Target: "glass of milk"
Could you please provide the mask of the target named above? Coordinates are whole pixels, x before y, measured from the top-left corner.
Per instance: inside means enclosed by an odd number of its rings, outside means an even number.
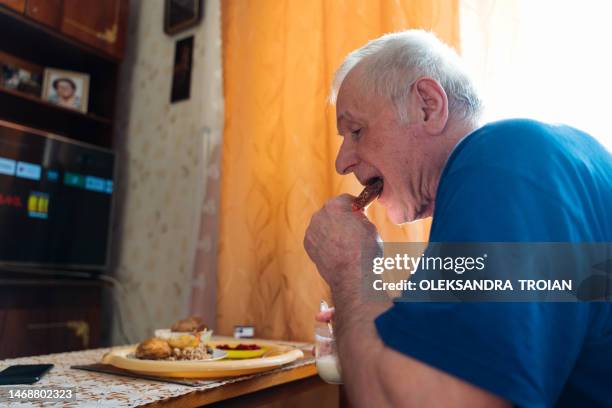
[[[341,371],[337,351],[335,339],[330,331],[328,324],[319,322],[315,327],[315,358],[318,375],[326,382],[332,384],[342,384]]]

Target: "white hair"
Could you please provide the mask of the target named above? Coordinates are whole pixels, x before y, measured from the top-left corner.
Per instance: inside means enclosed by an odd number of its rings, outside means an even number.
[[[373,92],[377,95],[389,98],[395,105],[400,121],[404,122],[408,121],[406,105],[406,100],[415,81],[422,77],[429,77],[437,81],[447,94],[449,114],[476,123],[482,111],[482,103],[471,80],[463,69],[459,58],[454,50],[442,42],[432,33],[421,30],[408,30],[402,32],[390,33],[373,40],[348,55],[335,74],[329,99],[331,103],[335,104],[340,86],[350,71],[359,64],[362,74],[360,78],[365,89]]]

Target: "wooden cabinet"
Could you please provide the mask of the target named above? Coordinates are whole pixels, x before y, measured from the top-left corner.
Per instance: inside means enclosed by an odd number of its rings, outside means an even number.
[[[32,73],[40,73],[44,67],[87,73],[90,77],[88,112],[84,113],[53,104],[36,95],[0,86],[0,119],[103,147],[112,148],[117,79],[124,44],[127,18],[127,0],[0,0],[0,61],[12,64]],[[108,294],[101,283],[95,279],[41,278],[42,272],[0,270],[0,359],[12,357],[94,348],[108,343]]]
[[[126,0],[63,0],[63,11],[60,29],[65,34],[114,56],[118,58],[123,57],[126,33],[128,5]]]
[[[59,27],[62,15],[62,0],[28,0],[26,7],[26,15],[34,20],[51,27],[59,29]]]
[[[99,282],[91,281],[40,280],[36,281],[20,280],[0,282],[0,359],[57,352],[81,350],[100,346],[102,298],[102,286]]]
[[[18,12],[23,13],[25,9],[26,0],[0,0],[0,6],[5,6],[14,10]]]
[[[61,107],[32,94],[28,94],[0,86],[0,119],[104,147],[112,147],[118,72],[121,59],[117,53],[122,52],[125,24],[127,0],[105,0],[27,0],[25,14],[19,14],[0,6],[0,61],[8,62],[34,73],[39,73],[46,67],[85,73],[90,76],[89,91],[89,105],[86,113]],[[79,38],[61,33],[60,28],[72,21],[79,26],[87,23],[97,28],[106,27],[107,23],[98,23],[96,18],[77,15],[80,10],[91,10],[89,16],[102,15],[96,6],[102,7],[106,3],[120,7],[115,47],[100,48],[103,44],[86,43],[85,37]],[[12,62],[4,56],[14,57]],[[113,11],[112,6],[103,9]]]
[[[124,53],[129,5],[127,0],[0,0],[0,11],[2,11],[2,6],[25,15],[27,19],[33,20],[45,26],[53,29],[82,43],[101,51],[105,54],[117,59],[122,59]]]

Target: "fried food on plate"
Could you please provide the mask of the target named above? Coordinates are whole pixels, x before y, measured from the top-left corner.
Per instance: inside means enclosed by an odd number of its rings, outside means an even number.
[[[177,337],[170,337],[167,341],[169,345],[173,348],[185,349],[190,347],[193,348],[198,346],[200,342],[200,337],[197,335],[184,334]]]
[[[172,349],[166,340],[161,339],[153,337],[143,341],[138,346],[135,353],[137,358],[146,359],[151,359],[155,360],[160,359],[165,359],[171,356],[172,352]]]
[[[155,330],[155,337],[147,339],[138,345],[135,354],[137,358],[144,359],[167,360],[200,360],[212,358],[212,349],[206,346],[206,342],[210,339],[213,331],[209,330],[200,318],[195,316],[191,316],[177,322],[169,329],[159,329]]]
[[[206,343],[210,338],[212,334],[212,331],[207,329],[207,327],[199,317],[192,316],[181,320],[172,325],[171,329],[158,329],[154,332],[156,337],[166,340],[172,348],[184,349],[197,347],[201,343]]]
[[[198,332],[202,331],[207,330],[207,327],[202,320],[202,319],[196,316],[191,316],[184,319],[180,320],[171,326],[171,331],[176,332]]]

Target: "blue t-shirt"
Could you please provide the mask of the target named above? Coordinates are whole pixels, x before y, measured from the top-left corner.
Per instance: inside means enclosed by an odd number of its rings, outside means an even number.
[[[612,304],[607,302],[559,303],[397,303],[376,319],[376,326],[380,336],[387,346],[500,396],[521,407],[612,407]],[[567,126],[549,125],[529,120],[507,120],[487,125],[466,136],[453,151],[441,175],[430,237],[431,242],[612,242],[612,155],[590,135]]]

